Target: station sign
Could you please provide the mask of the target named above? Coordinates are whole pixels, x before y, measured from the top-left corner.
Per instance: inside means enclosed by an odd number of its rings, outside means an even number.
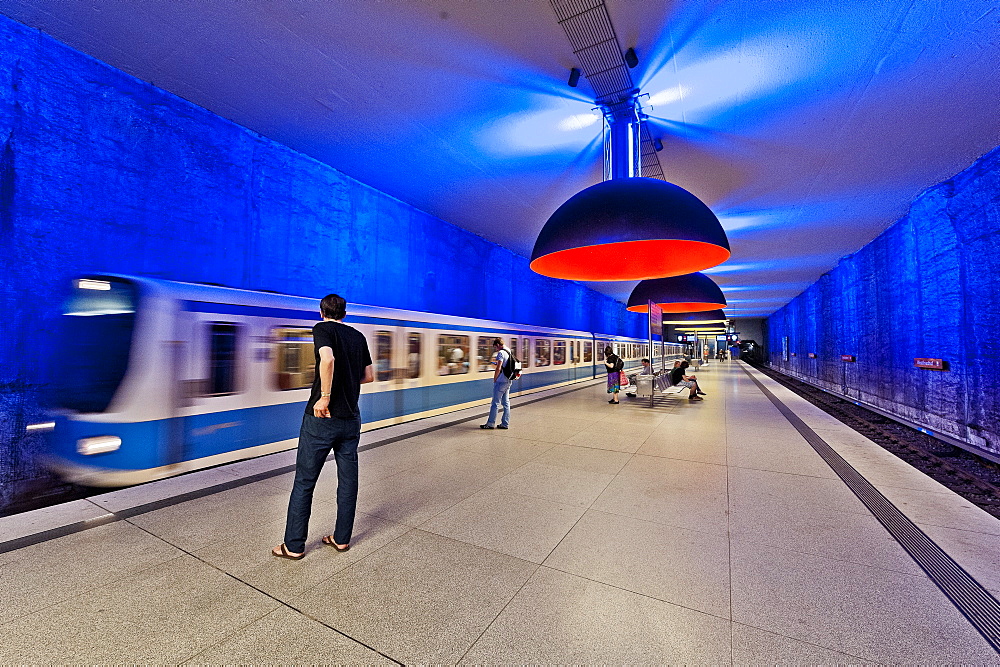
[[[843,354],[841,356],[841,360],[845,362],[854,362],[857,360],[856,359],[855,355]]]
[[[924,369],[937,370],[946,370],[944,359],[920,358],[915,358],[914,363],[915,367]]]
[[[648,301],[649,328],[651,340],[654,336],[658,336],[662,339],[663,317],[662,309],[651,301]]]

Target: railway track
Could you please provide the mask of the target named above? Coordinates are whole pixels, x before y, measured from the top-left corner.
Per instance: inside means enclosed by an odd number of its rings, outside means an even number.
[[[807,400],[927,475],[992,515],[1000,519],[1000,466],[967,451],[858,405],[847,399],[842,398],[767,367],[755,365],[756,369]]]

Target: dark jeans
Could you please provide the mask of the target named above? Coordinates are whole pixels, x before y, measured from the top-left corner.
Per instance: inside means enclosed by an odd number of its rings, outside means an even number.
[[[319,418],[306,413],[302,422],[297,453],[296,472],[288,508],[284,543],[289,552],[304,553],[313,494],[317,480],[330,451],[334,450],[338,473],[337,504],[337,519],[332,539],[339,544],[348,544],[351,539],[356,508],[358,489],[358,451],[361,423],[359,418],[342,419],[337,417]]]

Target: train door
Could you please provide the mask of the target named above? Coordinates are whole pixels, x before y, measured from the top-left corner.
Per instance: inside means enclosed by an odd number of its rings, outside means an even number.
[[[509,349],[513,354],[516,359],[522,362],[522,371],[524,366],[524,363],[520,356],[520,349],[519,345],[522,338],[515,336],[510,338],[510,344]],[[513,381],[510,393],[512,397],[521,391],[521,378]]]
[[[428,409],[425,391],[421,390],[427,357],[427,338],[423,332],[399,326],[396,330],[396,349],[393,390],[399,396],[394,402],[400,422],[403,416],[420,412]]]
[[[211,313],[189,312],[182,318],[187,326],[189,336],[186,345],[185,363],[181,367],[180,385],[183,392],[183,406],[180,410],[184,438],[182,459],[189,461],[238,450],[257,443],[252,440],[256,429],[251,392],[253,377],[252,363],[251,324],[246,318]]]

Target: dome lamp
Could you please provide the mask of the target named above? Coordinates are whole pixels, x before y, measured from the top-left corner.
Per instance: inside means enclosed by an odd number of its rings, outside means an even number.
[[[678,186],[654,178],[631,177],[611,179],[586,188],[569,199],[553,213],[540,232],[532,251],[530,269],[549,277],[586,281],[613,281],[642,280],[683,275],[716,266],[729,258],[730,250],[726,234],[714,213],[694,195]]]
[[[698,325],[724,323],[729,319],[720,308],[719,310],[698,312],[678,313],[664,313],[663,320],[663,324],[682,325]]]
[[[648,303],[652,302],[659,306],[664,313],[683,313],[715,310],[726,307],[727,302],[720,287],[709,277],[701,273],[694,273],[685,275],[640,281],[633,290],[627,301],[628,311],[648,313]]]

